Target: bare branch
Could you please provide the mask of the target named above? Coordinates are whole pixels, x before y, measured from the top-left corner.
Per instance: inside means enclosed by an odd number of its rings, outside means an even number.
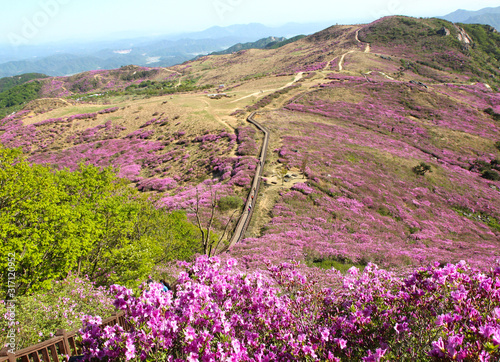
[[[230,218],[226,224],[224,229],[223,232],[223,233],[216,243],[214,250],[217,251],[219,247],[219,246],[223,239],[232,220],[234,216],[239,210],[237,208],[232,214]]]
[[[196,202],[195,213],[197,221],[198,227],[201,233],[202,244],[204,253],[206,254],[207,250],[207,246],[205,242],[205,235],[204,230],[201,223],[199,212],[200,199],[199,194],[199,190],[197,186],[196,191]]]

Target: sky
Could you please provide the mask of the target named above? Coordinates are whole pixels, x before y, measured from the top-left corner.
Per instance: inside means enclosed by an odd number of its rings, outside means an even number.
[[[366,23],[388,15],[404,15],[420,17],[443,16],[458,9],[477,10],[482,8],[499,6],[498,0],[367,0],[219,0],[26,0],[0,0],[2,10],[0,14],[0,44],[16,47],[22,45],[42,45],[48,42],[102,40],[149,35],[163,35],[199,31],[215,26],[225,26],[236,24],[260,23],[270,26],[278,26],[290,22],[304,23],[327,22],[333,24],[343,24]]]

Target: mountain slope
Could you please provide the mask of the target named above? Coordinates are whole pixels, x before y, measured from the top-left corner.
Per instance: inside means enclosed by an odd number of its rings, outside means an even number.
[[[500,14],[500,6],[498,7],[489,7],[485,8],[475,11],[470,11],[461,9],[441,17],[440,18],[447,20],[451,22],[466,22],[466,20],[473,17],[485,15],[490,14]]]
[[[236,44],[225,50],[217,52],[213,52],[209,55],[219,55],[230,54],[241,50],[252,49],[260,49],[267,48],[269,44],[270,46],[283,41],[287,39],[283,37],[276,37],[273,36],[261,39],[255,42],[241,43]]]
[[[16,86],[27,82],[31,80],[44,78],[48,78],[48,76],[44,74],[36,73],[28,73],[26,74],[22,74],[18,76],[12,77],[0,78],[0,93],[10,89]]]
[[[0,140],[7,146],[23,146],[30,154],[30,161],[73,168],[80,162],[121,167],[120,174],[144,192],[156,192],[167,209],[181,208],[192,214],[197,199],[196,186],[206,191],[213,185],[218,193],[247,199],[262,135],[245,122],[245,115],[256,109],[255,119],[266,127],[271,135],[261,192],[257,197],[253,218],[245,239],[230,251],[239,260],[241,269],[263,268],[267,260],[277,263],[294,259],[308,266],[347,268],[372,262],[391,268],[465,260],[486,270],[499,255],[500,245],[500,98],[497,92],[500,40],[491,27],[478,25],[456,25],[440,19],[416,19],[405,17],[388,17],[366,25],[334,26],[276,49],[251,49],[225,55],[210,55],[167,69],[129,66],[107,71],[93,71],[71,76],[39,80],[43,97],[60,98],[32,102],[21,111],[3,120]],[[229,217],[228,212],[219,218],[219,231]]]

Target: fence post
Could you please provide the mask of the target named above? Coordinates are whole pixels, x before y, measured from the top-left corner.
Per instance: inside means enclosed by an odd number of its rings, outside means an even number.
[[[16,362],[16,360],[15,353],[9,353],[9,351],[8,347],[3,347],[0,351],[0,357],[8,357],[8,361],[11,362]]]
[[[60,351],[64,353],[61,353],[69,356],[71,356],[72,352],[70,348],[69,342],[67,336],[67,332],[63,329],[58,329],[55,335],[58,336],[63,336],[62,343],[64,351]]]

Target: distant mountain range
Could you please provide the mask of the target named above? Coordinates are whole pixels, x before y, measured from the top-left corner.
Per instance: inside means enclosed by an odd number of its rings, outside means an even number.
[[[96,69],[112,69],[131,64],[153,67],[157,66],[166,67],[182,63],[202,55],[226,49],[238,43],[252,42],[271,36],[286,38],[295,36],[299,34],[309,34],[322,29],[327,25],[321,23],[305,24],[290,23],[277,28],[269,27],[259,24],[235,25],[224,27],[215,27],[199,32],[152,38],[142,38],[81,44],[50,44],[45,50],[41,47],[29,47],[17,48],[14,53],[7,47],[0,47],[0,77],[5,77],[34,72],[56,76],[69,75]]]
[[[447,15],[440,17],[440,18],[456,23],[456,22],[472,24],[485,24],[490,25],[500,31],[500,7],[489,7],[476,11],[458,10]]]
[[[230,54],[240,50],[254,48],[260,49],[281,46],[298,39],[299,34],[311,34],[327,27],[332,24],[322,23],[299,24],[291,23],[275,28],[256,23],[242,25],[233,25],[226,27],[215,26],[200,32],[186,33],[176,35],[100,41],[88,43],[60,43],[37,46],[13,48],[9,46],[0,46],[0,78],[27,73],[41,73],[53,76],[64,76],[97,69],[112,69],[131,64],[152,67],[169,67],[208,54]],[[500,7],[482,9],[477,11],[458,10],[440,18],[453,22],[488,24],[500,30]]]

